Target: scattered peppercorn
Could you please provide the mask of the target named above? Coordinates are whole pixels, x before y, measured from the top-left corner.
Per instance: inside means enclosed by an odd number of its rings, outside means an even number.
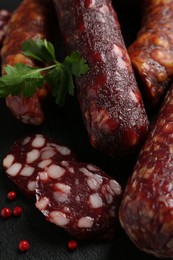
[[[70,250],[74,250],[78,247],[78,243],[74,240],[70,240],[68,243],[68,247]]]
[[[13,215],[17,217],[21,216],[23,212],[23,210],[20,206],[16,206],[13,210]]]
[[[30,246],[29,242],[26,240],[22,240],[21,242],[20,240],[18,247],[21,252],[25,252],[29,250]]]
[[[6,207],[2,209],[1,212],[1,216],[4,218],[9,218],[11,216],[11,212],[12,213],[10,208]]]
[[[10,191],[9,193],[8,191],[7,198],[10,200],[15,200],[16,198],[16,192],[14,191]]]

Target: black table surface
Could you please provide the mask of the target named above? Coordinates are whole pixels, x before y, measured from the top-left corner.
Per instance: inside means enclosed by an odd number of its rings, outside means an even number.
[[[59,140],[68,145],[74,150],[81,161],[93,163],[101,168],[116,179],[124,186],[131,172],[136,159],[134,158],[119,160],[114,160],[103,155],[93,149],[89,143],[88,138],[81,116],[78,104],[76,98],[70,98],[63,108],[58,108],[51,99],[47,105],[45,122],[40,126],[32,126],[24,125],[12,116],[5,104],[4,100],[0,100],[0,209],[7,207],[13,208],[20,205],[23,209],[23,215],[20,217],[11,217],[5,220],[0,216],[0,260],[16,260],[20,259],[35,260],[91,260],[129,260],[127,259],[154,260],[156,258],[142,252],[136,248],[126,235],[124,231],[119,226],[115,239],[109,242],[97,241],[78,241],[79,246],[76,250],[72,252],[68,250],[68,240],[74,239],[61,229],[56,228],[47,222],[42,215],[34,206],[34,201],[26,198],[6,176],[2,166],[2,161],[12,144],[19,138],[35,133],[41,133]],[[131,0],[118,0],[113,2],[120,21],[125,42],[127,46],[135,39],[136,33],[140,26],[140,12],[138,6],[139,1]],[[12,11],[20,4],[21,0],[0,0],[0,9],[7,9]],[[18,243],[22,240],[28,240],[30,244],[30,249],[24,253],[19,252],[18,247]],[[7,193],[12,190],[17,191],[17,198],[13,201],[7,200]]]

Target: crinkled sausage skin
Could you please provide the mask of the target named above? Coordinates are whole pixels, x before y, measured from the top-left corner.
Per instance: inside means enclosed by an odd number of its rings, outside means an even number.
[[[170,85],[173,77],[173,20],[173,0],[143,0],[144,9],[142,27],[137,36],[137,38],[128,49],[129,54],[135,71],[140,81],[141,89],[143,91],[146,101],[147,107],[150,103],[150,109],[158,104],[161,99]]]
[[[2,56],[2,68],[8,64],[13,65],[20,62],[24,63],[30,66],[36,67],[37,66],[31,58],[25,57],[22,53],[21,46],[23,42],[29,39],[46,38],[48,37],[49,11],[49,4],[47,0],[43,1],[41,0],[24,0],[16,10],[13,14],[10,20],[1,52]],[[41,102],[47,95],[49,89],[46,85],[41,89],[39,89],[35,95],[30,98],[26,98],[20,95],[18,96],[8,96],[6,99],[6,103],[8,107],[15,116],[24,123],[38,125],[42,123],[44,119],[44,115]]]
[[[121,224],[124,229],[131,240],[136,244],[138,248],[159,257],[173,257],[173,178],[173,85],[172,88],[166,97],[164,103],[153,128],[148,138],[139,155],[138,161],[134,168],[134,171],[127,184],[122,202],[120,207],[119,216]]]
[[[36,206],[45,216],[47,220],[59,227],[63,228],[73,236],[79,239],[112,239],[115,233],[116,226],[118,222],[118,210],[122,193],[120,185],[113,179],[96,166],[88,163],[70,162],[64,161],[57,164],[51,164],[46,169],[39,172],[36,181]]]
[[[79,51],[89,64],[89,72],[77,80],[77,94],[85,124],[87,129],[91,144],[96,148],[109,155],[114,157],[132,153],[136,151],[143,141],[146,135],[148,128],[148,120],[143,106],[143,102],[135,80],[129,57],[124,44],[116,14],[109,0],[84,1],[64,0],[53,0],[57,12],[60,29],[64,37],[65,44],[68,52],[75,51]]]
[[[54,142],[45,136],[40,134],[36,134],[34,135],[28,136],[16,141],[10,149],[10,150],[3,160],[3,166],[7,175],[18,187],[28,198],[35,197],[35,182],[38,172],[49,166],[51,164],[56,163],[63,160],[75,160],[76,158],[72,150],[66,146],[63,145],[56,142]]]

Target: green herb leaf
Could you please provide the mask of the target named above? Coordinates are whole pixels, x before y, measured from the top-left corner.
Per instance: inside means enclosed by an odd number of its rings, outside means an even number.
[[[65,100],[67,94],[74,95],[74,81],[73,76],[78,77],[86,73],[89,69],[88,65],[86,64],[86,60],[82,58],[79,52],[74,52],[69,56],[64,59],[62,63],[56,60],[54,46],[49,42],[45,38],[44,40],[38,39],[35,41],[31,39],[23,43],[22,48],[24,55],[28,56],[33,59],[46,64],[51,64],[47,66],[39,68],[30,67],[22,63],[15,64],[14,66],[8,65],[4,68],[6,74],[0,77],[0,97],[5,97],[9,95],[24,95],[25,97],[29,97],[36,93],[37,89],[42,87],[44,82],[46,82],[51,85],[52,89],[52,94],[55,98],[56,103],[61,106],[64,104]]]
[[[63,64],[69,68],[69,70],[74,76],[79,77],[82,75],[86,74],[88,72],[89,68],[89,67],[86,62],[86,60],[82,58],[79,52],[74,52],[69,56],[68,56],[64,59]]]
[[[36,68],[30,67],[22,63],[18,63],[13,66],[9,65],[6,66],[4,70],[5,70],[6,74],[1,77],[0,80],[0,96],[3,97],[10,94],[15,95],[22,94],[27,97],[32,96],[36,91],[36,89],[42,86],[44,81],[44,77],[41,75],[40,70]]]
[[[55,102],[60,106],[63,106],[65,102],[65,99],[67,94],[74,95],[74,85],[72,76],[66,68],[61,65],[61,66],[55,68],[45,75],[45,79],[52,87],[52,94],[55,98]]]
[[[22,49],[25,56],[28,56],[32,58],[42,62],[45,63],[53,62],[54,63],[56,62],[55,51],[53,45],[49,42],[46,39],[42,40],[39,38],[35,41],[32,39],[31,39],[27,41],[22,44]]]

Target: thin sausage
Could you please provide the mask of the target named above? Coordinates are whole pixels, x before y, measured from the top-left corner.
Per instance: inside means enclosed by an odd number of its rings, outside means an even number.
[[[142,23],[142,27],[137,36],[137,39],[131,45],[128,49],[129,54],[134,68],[137,76],[140,82],[141,90],[143,91],[146,101],[146,106],[150,105],[150,109],[160,103],[163,97],[170,85],[173,78],[173,21],[173,0],[162,0],[158,1],[154,0],[143,0],[144,9]]]
[[[20,62],[24,63],[30,66],[36,67],[37,66],[32,59],[23,55],[22,52],[21,46],[23,42],[29,39],[48,38],[49,10],[49,1],[35,0],[23,0],[20,5],[15,11],[12,16],[9,23],[1,54],[2,54],[2,65],[3,69],[7,64],[13,65]],[[17,118],[23,122],[29,124],[33,124],[38,125],[42,123],[44,119],[44,114],[42,108],[42,101],[47,95],[49,89],[46,85],[41,89],[39,89],[35,95],[30,98],[26,98],[21,95],[17,96],[8,96],[6,99],[6,103],[8,107],[15,116]]]
[[[133,173],[127,184],[119,212],[120,220],[122,226],[131,240],[136,244],[138,248],[159,257],[173,257],[173,155],[173,85],[167,96],[153,128],[144,146],[141,151],[136,165],[135,165]]]
[[[139,147],[145,138],[148,128],[148,122],[140,92],[139,91],[135,79],[128,54],[123,41],[118,20],[115,12],[109,0],[83,1],[65,0],[53,0],[57,13],[60,29],[64,37],[66,48],[68,52],[75,51],[79,51],[83,57],[87,60],[90,69],[88,73],[77,80],[77,93],[83,117],[91,143],[94,147],[111,156],[130,154],[136,152]]]

